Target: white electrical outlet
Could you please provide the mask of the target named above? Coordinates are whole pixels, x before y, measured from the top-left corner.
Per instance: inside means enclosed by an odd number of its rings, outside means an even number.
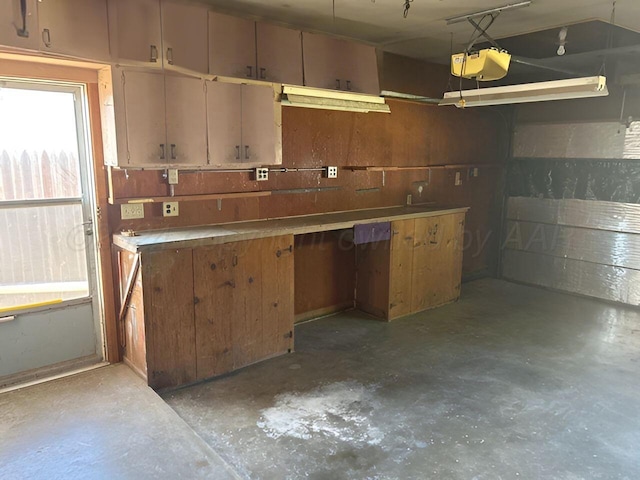
[[[473,169],[473,177],[478,177],[479,175],[479,170],[477,167]]]
[[[269,177],[269,169],[267,168],[256,168],[255,171],[255,180],[258,181],[267,181]]]
[[[331,178],[334,179],[338,177],[338,167],[336,166],[328,166],[326,172],[327,178]]]
[[[458,170],[455,175],[455,186],[459,186],[462,185],[462,180],[460,172]]]
[[[176,169],[169,169],[168,172],[168,184],[173,185],[175,185],[179,183],[179,177],[178,170]]]
[[[144,218],[144,205],[141,203],[135,203],[131,204],[120,204],[121,210],[121,219],[123,220],[136,219],[140,219]]]
[[[179,202],[163,202],[163,216],[165,217],[169,217],[178,216],[179,214]]]

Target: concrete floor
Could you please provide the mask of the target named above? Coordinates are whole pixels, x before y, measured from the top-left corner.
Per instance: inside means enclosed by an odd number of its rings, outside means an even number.
[[[0,395],[0,479],[49,479],[244,478],[267,479],[303,478],[322,479],[640,479],[640,312],[494,280],[484,280],[465,285],[460,302],[386,325],[356,313],[343,314],[296,327],[296,353],[256,365],[223,378],[163,395],[175,412],[124,365],[112,366]]]
[[[374,321],[359,313],[348,313],[296,327],[296,353],[256,365],[221,379],[165,394],[165,401],[243,477],[259,479],[309,478],[316,479],[639,479],[640,471],[640,312],[634,310],[494,280],[484,280],[465,285],[460,302],[388,324]]]
[[[173,479],[184,478],[235,479],[239,478],[215,452],[163,402],[161,398],[127,367],[122,364],[107,367],[0,395],[0,480],[27,479],[110,479]]]

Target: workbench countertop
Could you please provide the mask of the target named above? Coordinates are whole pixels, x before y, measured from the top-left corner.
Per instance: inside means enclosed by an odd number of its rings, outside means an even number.
[[[428,207],[416,205],[368,209],[269,219],[172,229],[136,232],[134,237],[116,233],[113,237],[113,244],[130,252],[139,252],[177,248],[189,248],[291,234],[296,235],[352,228],[355,225],[437,216],[467,212],[469,207],[448,208],[444,207]]]

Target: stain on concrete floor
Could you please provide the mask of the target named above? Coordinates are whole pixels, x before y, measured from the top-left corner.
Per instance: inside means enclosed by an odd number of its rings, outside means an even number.
[[[226,377],[163,395],[167,403],[244,478],[260,479],[634,479],[640,478],[640,337],[640,311],[493,280],[484,280],[465,285],[460,302],[388,324],[371,320],[355,311],[296,327],[296,353],[244,369]]]

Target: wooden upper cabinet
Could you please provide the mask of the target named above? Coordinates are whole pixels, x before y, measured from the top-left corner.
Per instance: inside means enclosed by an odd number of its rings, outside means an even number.
[[[38,50],[40,34],[38,28],[36,0],[27,0],[24,15],[21,6],[21,0],[3,0],[0,3],[0,46],[11,47],[33,50]]]
[[[242,86],[237,84],[207,81],[206,91],[207,124],[208,138],[209,166],[225,166],[242,163],[241,156],[242,141],[241,132],[242,115],[241,104]]]
[[[276,126],[275,109],[280,105],[275,101],[273,86],[242,85],[242,127],[243,161],[264,165],[279,163],[276,159],[276,144],[278,132]]]
[[[257,78],[269,82],[299,85],[303,85],[302,56],[302,47],[301,32],[294,30],[270,24],[258,22],[256,26],[257,46]]]
[[[209,12],[209,73],[216,75],[240,78],[256,78],[256,41],[255,22],[250,20],[221,14],[214,12]]]
[[[247,78],[276,83],[302,85],[302,53],[301,32],[278,26],[209,11],[209,74],[238,78]]]
[[[162,41],[160,11],[160,0],[109,0],[109,21],[112,61],[120,63],[162,67]]]
[[[209,58],[208,53],[208,39],[207,8],[201,5],[167,0],[162,0],[161,7],[164,67],[169,69],[173,67],[207,74],[209,70],[208,65]]]
[[[165,79],[165,89],[167,144],[167,151],[168,163],[175,166],[184,165],[206,165],[207,159],[206,102],[204,80],[200,79],[166,74]]]
[[[273,86],[249,85],[208,81],[207,86],[207,120],[209,165],[213,167],[234,167],[272,165],[282,164],[281,115],[281,104],[275,100],[275,92]]]
[[[126,135],[127,145],[127,163],[131,166],[156,166],[168,164],[169,151],[166,140],[164,77],[161,73],[136,71],[125,71],[123,75],[123,86],[124,110],[116,113],[116,121],[120,119],[125,122],[123,131],[118,131],[117,135]],[[124,152],[119,152],[119,158],[122,167],[123,160]]]
[[[40,32],[40,51],[93,60],[106,61],[110,60],[107,7],[106,0],[39,0],[38,5],[38,16]]]
[[[304,72],[305,86],[380,95],[376,53],[374,47],[361,44],[324,35],[303,32]]]

